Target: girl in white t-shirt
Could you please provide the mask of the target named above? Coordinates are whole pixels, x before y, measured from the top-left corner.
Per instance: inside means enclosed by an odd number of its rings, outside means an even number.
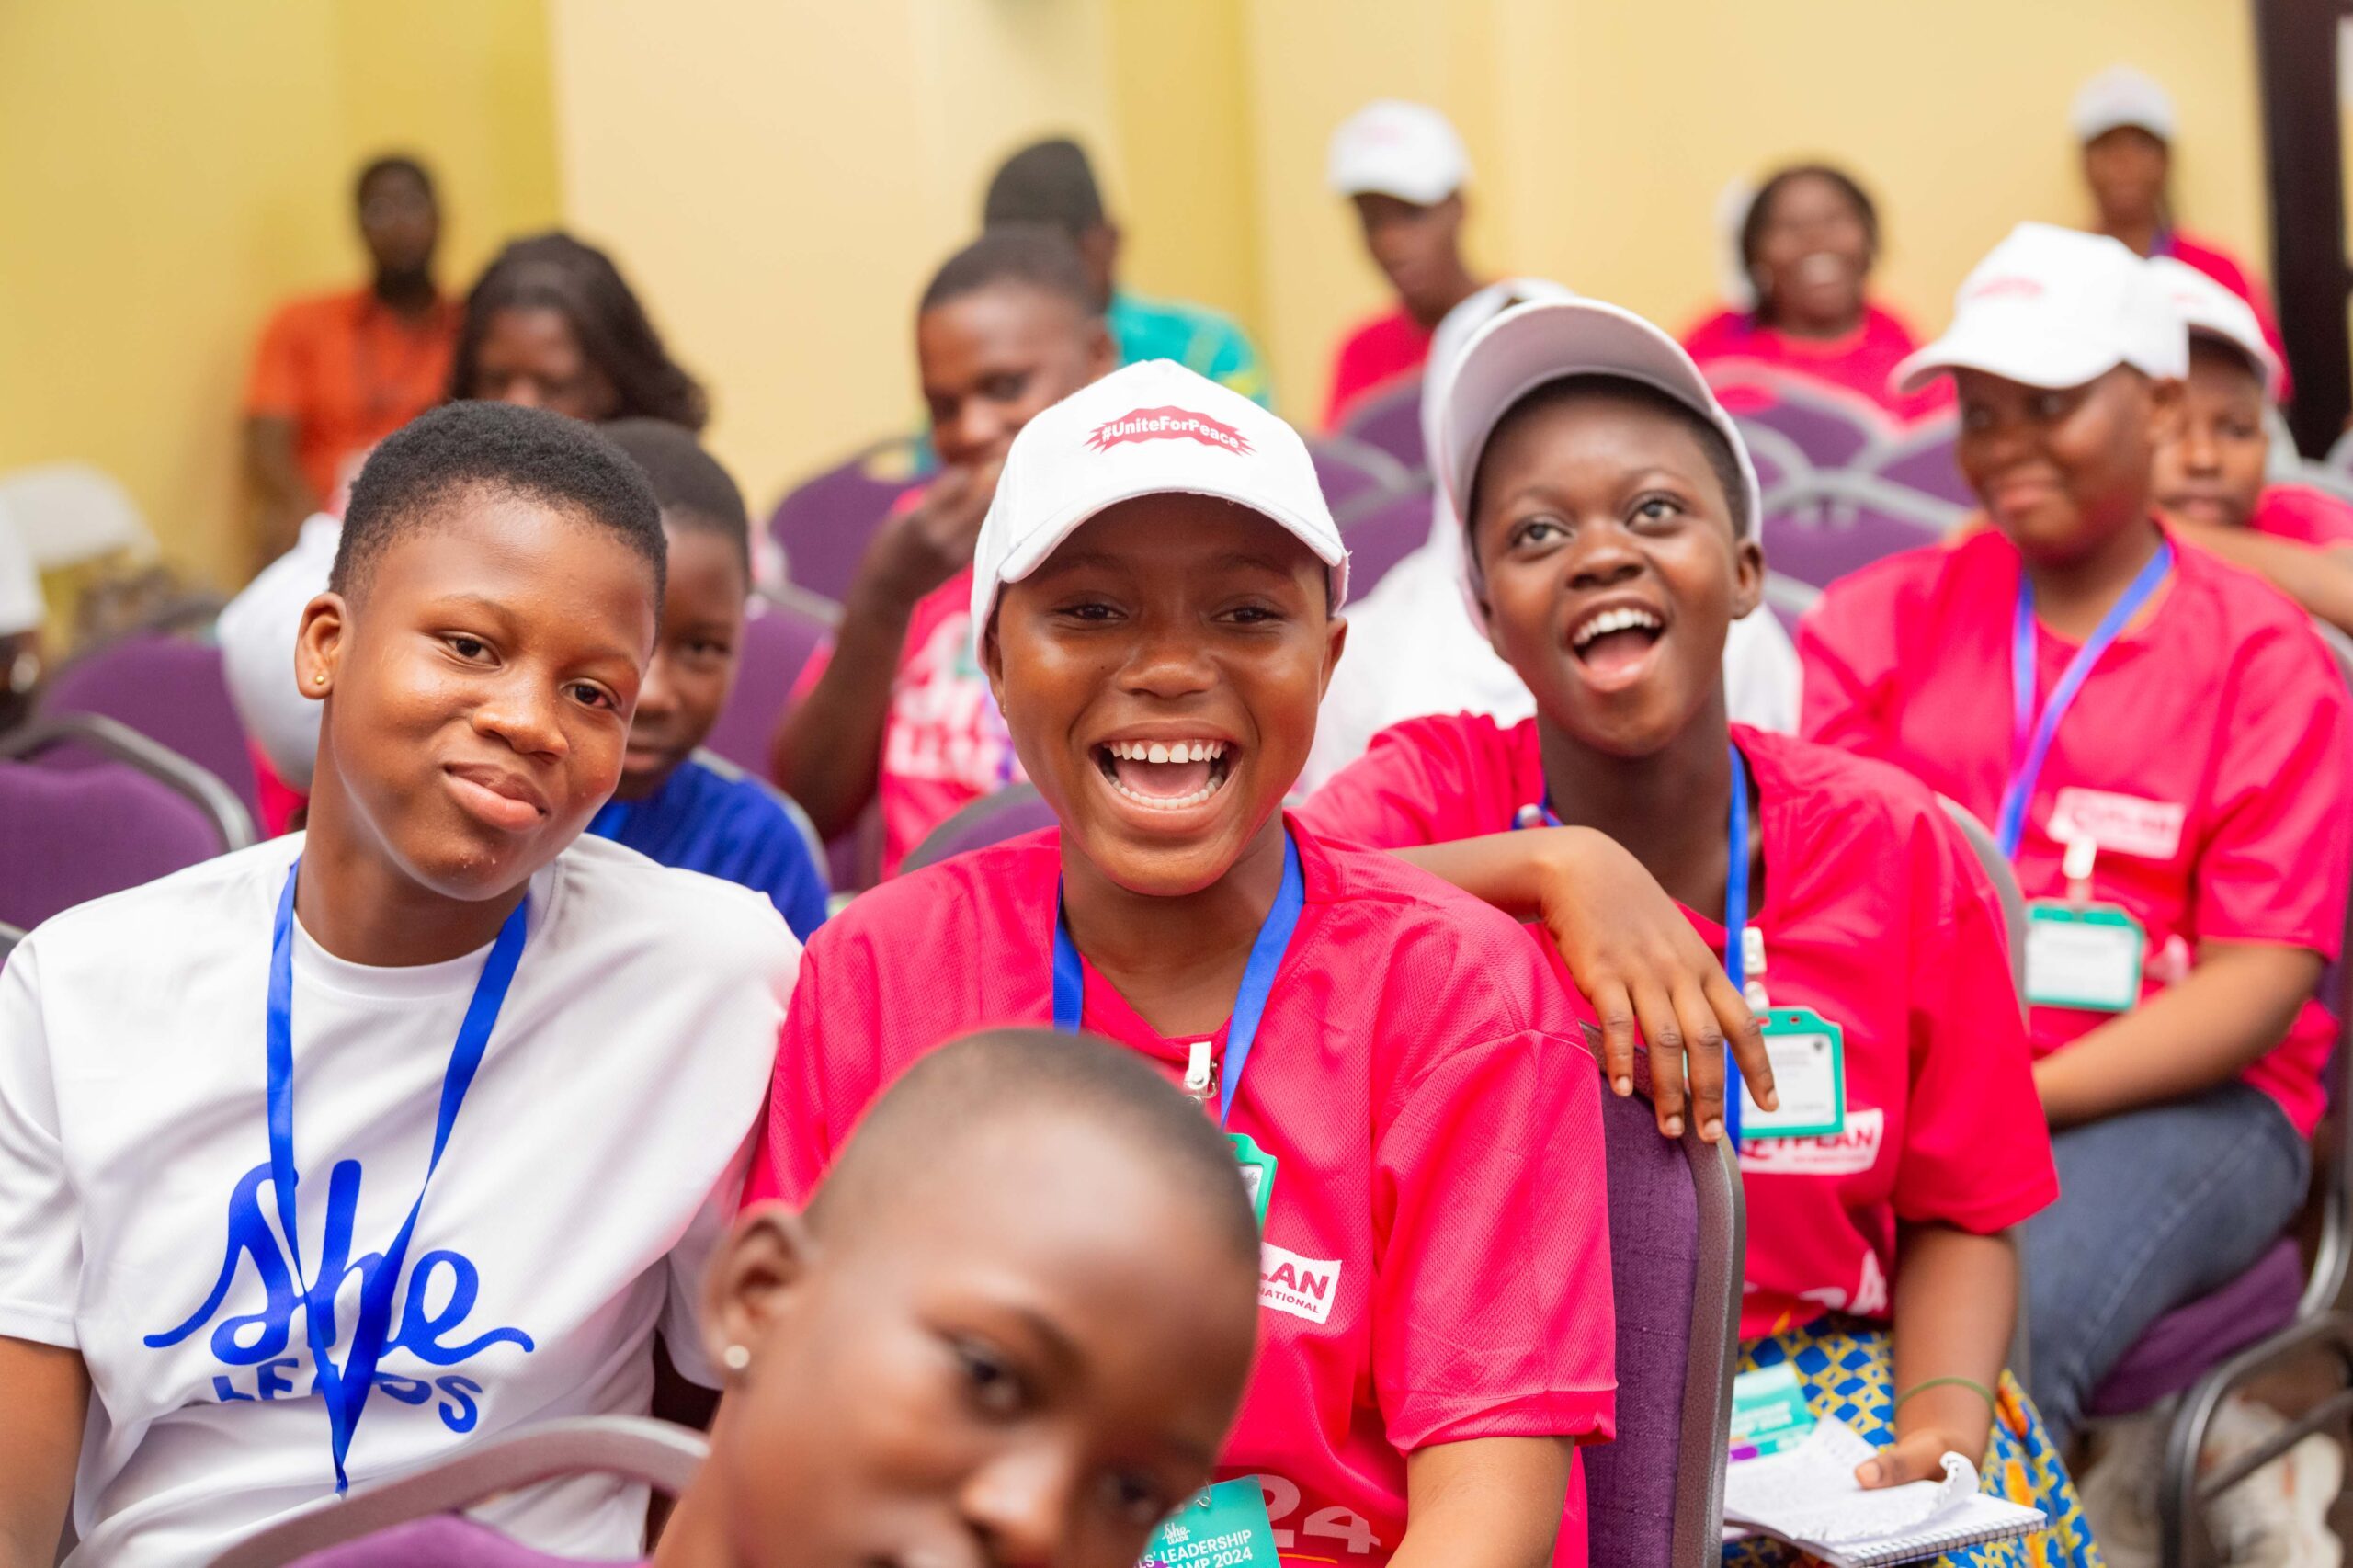
[[[201,1562],[249,1529],[358,1483],[439,1460],[468,1440],[561,1415],[646,1410],[656,1329],[686,1373],[713,1382],[692,1324],[696,1281],[733,1202],[799,950],[764,898],[578,835],[612,790],[654,634],[665,558],[658,512],[642,474],[589,427],[542,411],[464,403],[429,413],[380,446],[355,487],[329,591],[306,607],[292,676],[324,706],[309,829],[63,914],[25,939],[0,977],[0,1563],[48,1564],[71,1494],[82,1562],[140,1566]],[[502,1530],[548,1551],[620,1558],[641,1545],[643,1491],[596,1478],[518,1493],[490,1511]]]

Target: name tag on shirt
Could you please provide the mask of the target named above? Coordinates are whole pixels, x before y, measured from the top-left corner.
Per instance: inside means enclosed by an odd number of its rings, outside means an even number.
[[[1280,1568],[1265,1498],[1256,1476],[1245,1476],[1214,1485],[1196,1494],[1155,1531],[1140,1561],[1140,1568]]]
[[[1843,1131],[1845,1124],[1843,1028],[1804,1006],[1767,1008],[1758,1017],[1780,1108],[1768,1112],[1756,1103],[1744,1080],[1741,1088],[1741,1140],[1830,1136]]]
[[[2063,844],[2078,839],[2089,840],[2101,851],[2160,861],[2171,861],[2179,850],[2185,811],[2181,804],[2069,786],[2058,790],[2047,826],[2051,835]]]
[[[2143,926],[2128,913],[2116,905],[2040,900],[2029,903],[2026,956],[2027,1001],[2031,1005],[2113,1013],[2131,1009],[2140,999],[2146,937]]]

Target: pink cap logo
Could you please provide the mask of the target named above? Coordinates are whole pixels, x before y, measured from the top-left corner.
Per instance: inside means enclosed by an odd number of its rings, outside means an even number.
[[[1970,299],[1979,301],[2007,296],[2024,299],[2040,299],[2047,290],[2040,280],[2026,276],[2006,276],[1989,279],[1970,291]]]
[[[1165,439],[1186,439],[1238,454],[1248,454],[1254,449],[1246,437],[1236,428],[1204,415],[1171,405],[1154,408],[1140,408],[1097,426],[1086,441],[1088,448],[1098,452],[1119,444]]]

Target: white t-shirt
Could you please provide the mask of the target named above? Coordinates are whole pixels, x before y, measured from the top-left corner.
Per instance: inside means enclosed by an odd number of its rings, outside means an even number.
[[[0,1335],[80,1349],[95,1392],[76,1483],[77,1563],[144,1568],[201,1563],[235,1537],[334,1494],[329,1421],[280,1235],[265,1114],[266,1002],[273,916],[301,835],[267,843],[63,913],[33,931],[0,971]],[[770,903],[746,889],[655,864],[615,843],[583,837],[532,880],[528,937],[507,998],[426,1199],[393,1302],[391,1332],[347,1460],[353,1487],[448,1458],[461,1444],[556,1417],[648,1410],[657,1327],[683,1372],[715,1383],[694,1326],[702,1268],[732,1219],[800,952]],[[297,926],[292,968],[293,1132],[302,1272],[310,1282],[389,1247],[424,1178],[446,1067],[485,954],[412,969],[368,969],[326,955]],[[482,1510],[485,1521],[534,1547],[565,1555],[632,1559],[642,1548],[644,1488],[591,1477],[527,1491]],[[336,1295],[335,1358],[347,1357],[362,1281],[353,1267]]]

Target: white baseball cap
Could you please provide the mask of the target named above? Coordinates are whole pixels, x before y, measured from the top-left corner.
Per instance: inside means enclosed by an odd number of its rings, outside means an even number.
[[[1762,512],[1759,482],[1738,427],[1716,399],[1698,366],[1669,335],[1630,311],[1596,299],[1540,301],[1514,306],[1489,322],[1467,345],[1453,370],[1439,421],[1438,475],[1455,514],[1468,521],[1470,493],[1484,447],[1503,416],[1529,392],[1571,375],[1610,375],[1646,384],[1694,411],[1726,440],[1739,468],[1747,524],[1754,528]]]
[[[2070,127],[2078,142],[2086,143],[2118,128],[2138,128],[2168,143],[2176,138],[2177,124],[2174,104],[2165,88],[2153,77],[2131,65],[2116,64],[2095,74],[2079,88],[2070,108]]]
[[[2187,332],[2165,291],[2140,257],[2115,239],[2035,222],[2020,223],[1972,270],[1957,291],[1953,321],[1944,335],[1898,365],[1893,378],[1898,391],[1914,392],[1948,369],[1969,368],[2042,389],[2083,386],[2120,365],[2131,365],[2154,379],[2180,379],[2187,371]]]
[[[1290,425],[1248,399],[1166,358],[1131,364],[1070,395],[1030,419],[1013,440],[977,541],[971,611],[976,637],[986,632],[1002,585],[1023,580],[1084,524],[1115,504],[1154,494],[1189,494],[1226,500],[1263,515],[1299,539],[1328,569],[1332,609],[1345,602],[1348,554],[1324,498],[1308,449]]]
[[[1329,147],[1327,181],[1336,195],[1383,194],[1420,206],[1434,205],[1461,189],[1468,181],[1470,167],[1467,153],[1456,130],[1441,113],[1425,106],[1392,98],[1370,103],[1342,123],[1334,133]]]
[[[2157,256],[2143,264],[2154,275],[2193,339],[2205,336],[2244,355],[2254,366],[2268,395],[2276,396],[2281,375],[2280,365],[2248,302],[2211,278],[2173,256]]]
[[[0,637],[12,636],[40,629],[46,619],[45,600],[32,554],[10,517],[4,502],[0,504]],[[6,670],[0,670],[0,689],[5,689]]]

